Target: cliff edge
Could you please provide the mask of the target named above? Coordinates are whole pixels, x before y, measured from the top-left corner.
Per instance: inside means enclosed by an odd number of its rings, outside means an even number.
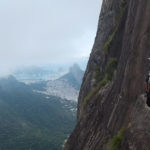
[[[102,8],[100,14],[97,33],[86,71],[83,79],[78,102],[78,121],[75,129],[66,143],[65,150],[150,150],[150,109],[146,104],[146,98],[144,97],[145,87],[144,88],[145,77],[149,70],[149,64],[148,59],[150,56],[150,18],[149,20],[150,12],[150,0],[103,0]]]

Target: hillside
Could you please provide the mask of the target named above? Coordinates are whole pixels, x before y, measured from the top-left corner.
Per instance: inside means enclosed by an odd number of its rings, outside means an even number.
[[[150,45],[149,43],[150,39],[150,18],[149,20],[150,12],[150,1],[148,0],[140,1],[142,0],[103,0],[98,26],[97,33],[86,71],[81,88],[78,103],[78,122],[72,134],[66,143],[65,150],[150,150],[150,110],[146,103],[146,98],[144,97],[145,89],[145,78],[148,73],[149,69]]]
[[[79,95],[79,91],[81,86],[82,80],[84,73],[77,64],[74,64],[74,65],[70,67],[69,72],[65,74],[59,78],[55,80],[51,80],[43,81],[36,83],[30,84],[30,85],[33,89],[33,90],[44,94],[48,96],[50,95],[56,96],[70,100],[77,101],[78,95]]]
[[[33,92],[31,87],[19,82],[12,76],[9,77],[0,79],[0,149],[5,150],[25,150],[29,149],[36,150],[60,150],[65,140],[68,136],[72,130],[76,121],[76,103],[57,97],[52,96],[46,97],[45,95]]]
[[[59,80],[63,80],[68,82],[71,86],[78,90],[79,90],[81,86],[82,80],[84,73],[84,71],[80,69],[79,65],[78,64],[74,64],[74,65],[70,67],[69,72],[63,76],[59,78]]]

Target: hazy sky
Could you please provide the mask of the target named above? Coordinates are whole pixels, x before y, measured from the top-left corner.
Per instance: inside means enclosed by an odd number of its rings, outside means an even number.
[[[9,70],[21,65],[37,65],[47,63],[52,63],[70,62],[82,57],[89,56],[94,40],[96,34],[98,19],[100,11],[101,5],[101,0],[0,0],[0,52],[0,74],[8,72]]]

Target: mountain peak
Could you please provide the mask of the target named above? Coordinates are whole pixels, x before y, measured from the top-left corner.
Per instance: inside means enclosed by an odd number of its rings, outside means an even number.
[[[81,84],[83,75],[83,72],[78,64],[74,64],[74,65],[70,67],[69,73],[73,75],[73,76],[79,84]]]
[[[78,64],[74,64],[69,68],[69,72],[80,71],[82,71],[79,65]]]

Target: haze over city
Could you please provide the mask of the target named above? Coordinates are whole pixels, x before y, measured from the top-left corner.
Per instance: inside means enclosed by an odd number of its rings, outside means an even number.
[[[42,0],[44,1],[36,0],[25,0],[27,1],[19,0],[2,0],[0,3],[0,16],[1,20],[0,29],[0,67],[1,69],[0,74],[6,74],[20,66],[40,65],[50,63],[66,63],[76,61],[84,57],[88,57],[92,48],[95,36],[101,4],[101,0],[94,0],[94,2],[90,0],[60,0]]]

